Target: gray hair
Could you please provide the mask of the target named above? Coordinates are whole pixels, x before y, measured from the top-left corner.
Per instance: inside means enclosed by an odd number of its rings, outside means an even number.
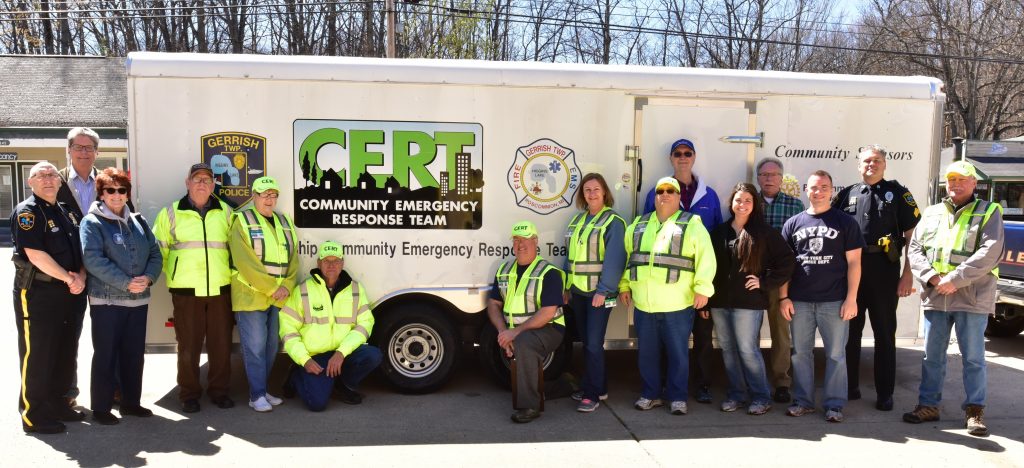
[[[869,144],[871,145],[864,146],[861,151],[858,155],[858,159],[862,155],[869,153],[874,153],[885,159],[888,153],[886,149],[882,145],[878,144]]]
[[[759,161],[756,166],[755,171],[755,175],[759,174],[763,165],[770,163],[774,163],[779,167],[780,171],[784,172],[784,166],[781,160],[775,157],[769,156]]]
[[[98,148],[100,144],[100,138],[98,134],[91,129],[83,127],[75,127],[70,130],[67,136],[67,145],[69,149],[73,143],[74,139],[79,136],[84,135],[88,137],[92,140],[94,145]]]
[[[59,171],[56,166],[51,163],[47,161],[41,161],[32,166],[29,173],[29,178],[35,177],[38,173],[48,168],[53,170],[55,173]]]

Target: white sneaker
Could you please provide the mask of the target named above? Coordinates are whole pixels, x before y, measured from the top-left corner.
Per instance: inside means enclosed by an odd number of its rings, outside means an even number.
[[[273,406],[277,406],[282,404],[283,400],[268,393],[267,392],[264,396],[264,397],[267,401],[269,403]]]
[[[273,406],[269,403],[265,397],[261,397],[256,400],[249,402],[249,406],[253,409],[258,412],[269,412],[273,410]]]

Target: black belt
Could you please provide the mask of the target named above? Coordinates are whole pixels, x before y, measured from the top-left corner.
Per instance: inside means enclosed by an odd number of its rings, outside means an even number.
[[[869,254],[874,253],[885,253],[885,251],[881,246],[875,245],[868,245],[864,248],[864,252]]]
[[[38,270],[34,274],[33,279],[34,281],[47,282],[45,283],[58,282],[63,282]]]

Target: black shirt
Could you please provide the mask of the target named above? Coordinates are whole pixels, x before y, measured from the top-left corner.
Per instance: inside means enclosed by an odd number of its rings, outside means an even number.
[[[83,266],[81,244],[79,234],[79,220],[75,211],[62,202],[51,204],[33,194],[16,206],[10,218],[15,254],[28,261],[25,251],[26,248],[47,252],[64,270],[78,272]]]
[[[852,216],[860,227],[868,253],[878,252],[870,246],[877,246],[880,238],[889,235],[896,240],[898,246],[903,247],[903,233],[914,228],[920,220],[920,209],[909,190],[897,182],[884,179],[873,185],[868,185],[862,182],[848,186],[838,193],[832,200],[832,206]]]
[[[550,269],[544,276],[542,281],[541,300],[541,307],[556,306],[560,306],[564,304],[563,295],[563,290],[564,284],[560,273],[555,269]],[[498,301],[505,302],[501,294],[495,274],[495,281],[493,282],[489,297]],[[516,271],[517,279],[521,279],[529,266],[516,264]]]

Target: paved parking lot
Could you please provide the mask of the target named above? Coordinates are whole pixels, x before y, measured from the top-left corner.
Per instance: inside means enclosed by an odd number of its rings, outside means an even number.
[[[377,375],[366,381],[364,405],[348,406],[334,401],[325,413],[309,413],[294,399],[265,415],[245,407],[246,393],[240,362],[235,358],[233,395],[239,406],[221,411],[204,399],[202,412],[187,416],[177,407],[174,355],[147,355],[143,402],[156,412],[151,419],[126,418],[117,427],[71,422],[67,433],[53,436],[24,435],[15,408],[18,380],[16,341],[11,302],[3,303],[9,320],[0,329],[0,401],[9,401],[8,411],[0,412],[0,438],[7,442],[0,466],[390,466],[862,466],[1024,466],[1024,336],[988,342],[989,398],[986,420],[993,435],[982,439],[966,435],[959,406],[963,397],[959,357],[952,346],[941,422],[915,426],[900,422],[900,414],[914,407],[921,355],[921,348],[901,348],[898,352],[896,411],[887,414],[874,409],[870,348],[865,349],[862,390],[868,398],[849,404],[843,424],[826,424],[820,413],[799,418],[785,417],[782,406],[761,417],[717,411],[717,404],[724,395],[724,377],[719,376],[714,387],[716,405],[690,404],[690,415],[673,417],[663,408],[641,413],[630,406],[640,390],[634,351],[609,353],[610,399],[593,414],[576,413],[571,399],[551,400],[543,417],[528,425],[515,425],[507,419],[511,411],[510,394],[489,381],[471,355],[464,355],[455,378],[441,391],[428,395],[395,394]],[[82,340],[80,381],[87,386],[91,351],[88,337]],[[0,270],[0,284],[11,284],[11,264]],[[88,387],[78,401],[88,406]],[[11,249],[0,249],[0,255],[9,255]]]

